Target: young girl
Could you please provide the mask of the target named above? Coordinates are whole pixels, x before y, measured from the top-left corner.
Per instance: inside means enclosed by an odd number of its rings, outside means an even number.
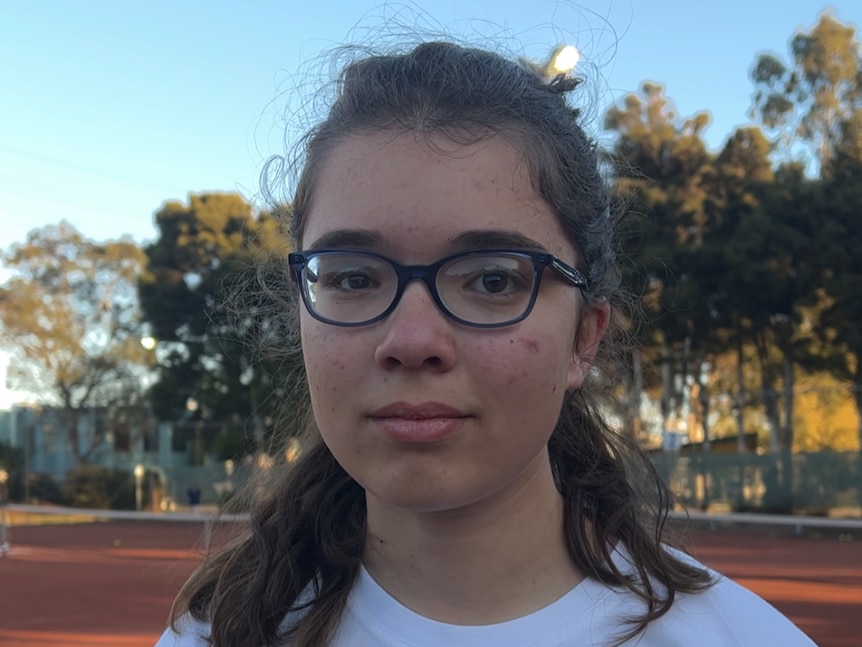
[[[431,41],[405,54],[363,58],[345,66],[329,116],[306,136],[304,164],[288,216],[294,250],[287,264],[300,299],[291,301],[304,363],[311,414],[302,456],[252,514],[248,534],[202,565],[181,590],[159,647],[490,646],[801,646],[813,644],[770,605],[670,546],[663,532],[668,496],[637,447],[606,424],[597,388],[610,374],[621,297],[608,189],[602,178],[595,146],[579,126],[579,114],[565,99],[578,83],[563,75],[548,81],[531,68],[486,51]]]

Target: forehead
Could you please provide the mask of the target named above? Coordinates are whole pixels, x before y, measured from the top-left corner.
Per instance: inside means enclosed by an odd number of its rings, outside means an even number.
[[[452,241],[465,231],[488,230],[515,232],[532,240],[552,253],[571,256],[571,247],[554,211],[534,189],[527,166],[519,152],[500,136],[469,145],[457,144],[442,136],[417,136],[411,133],[396,134],[383,132],[354,136],[338,144],[327,154],[315,183],[314,193],[304,227],[302,246],[307,249],[323,236],[338,230],[360,230],[374,232],[382,251],[417,256],[425,254],[430,258],[449,252]]]

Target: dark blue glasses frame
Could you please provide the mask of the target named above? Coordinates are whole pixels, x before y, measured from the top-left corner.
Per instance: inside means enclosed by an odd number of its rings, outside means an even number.
[[[386,318],[397,306],[408,283],[417,279],[424,283],[438,308],[449,318],[463,325],[480,328],[492,328],[508,326],[520,322],[528,316],[534,307],[544,270],[549,266],[575,287],[586,290],[589,284],[582,272],[549,253],[528,251],[495,249],[467,251],[451,255],[428,265],[403,265],[385,256],[364,250],[344,249],[331,249],[290,253],[288,259],[292,277],[298,283],[304,304],[310,315],[321,322],[338,326],[353,327],[368,325]],[[517,317],[499,322],[487,323],[478,323],[463,319],[450,311],[441,299],[436,286],[436,277],[442,267],[455,260],[472,256],[484,256],[496,254],[521,257],[532,260],[534,271],[532,293],[524,312]],[[326,317],[317,312],[308,293],[308,283],[305,277],[307,265],[313,258],[324,255],[345,253],[363,255],[384,261],[392,267],[397,277],[397,287],[390,305],[383,311],[371,319],[355,322],[344,322]]]

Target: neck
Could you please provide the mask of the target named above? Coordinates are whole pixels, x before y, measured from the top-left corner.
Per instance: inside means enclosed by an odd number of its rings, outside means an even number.
[[[571,590],[584,577],[570,559],[563,532],[563,502],[554,485],[549,463],[545,460],[510,491],[497,494],[473,505],[441,512],[417,512],[394,509],[367,493],[368,531],[363,562],[372,577],[391,595],[405,606],[422,615],[443,622],[467,625],[493,624],[522,616],[542,608]]]

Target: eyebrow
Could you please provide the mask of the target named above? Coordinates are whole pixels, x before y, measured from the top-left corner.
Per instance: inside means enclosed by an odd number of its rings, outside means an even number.
[[[384,244],[385,240],[379,233],[371,230],[359,229],[336,229],[326,233],[309,245],[308,251],[316,251],[325,249],[344,248],[356,248],[371,249],[378,248]]]
[[[461,233],[449,240],[456,249],[464,250],[505,249],[540,251],[547,251],[543,245],[519,232],[507,230],[470,230]]]
[[[507,230],[486,229],[488,230],[468,230],[450,238],[449,243],[457,251],[505,249],[539,251],[547,251],[543,245],[519,232]],[[372,250],[387,247],[387,239],[377,231],[362,229],[337,229],[325,233],[307,247],[308,251],[343,248],[366,249]]]

